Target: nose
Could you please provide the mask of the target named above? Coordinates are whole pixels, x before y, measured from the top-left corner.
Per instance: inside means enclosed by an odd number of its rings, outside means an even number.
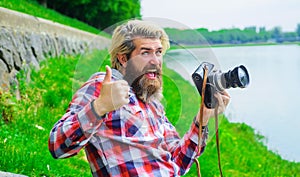
[[[150,62],[150,64],[157,65],[161,65],[161,62],[162,60],[160,56],[156,56],[155,54],[151,57]]]

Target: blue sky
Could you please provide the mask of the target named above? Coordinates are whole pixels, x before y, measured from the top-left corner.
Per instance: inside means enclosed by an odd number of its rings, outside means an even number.
[[[277,26],[281,27],[283,31],[295,31],[298,23],[300,25],[300,0],[229,0],[225,1],[219,0],[141,0],[141,12],[143,17],[156,17],[173,20],[190,28],[206,28],[210,30],[217,30],[223,28],[229,28],[236,27],[242,29],[249,26],[264,27],[268,30]]]

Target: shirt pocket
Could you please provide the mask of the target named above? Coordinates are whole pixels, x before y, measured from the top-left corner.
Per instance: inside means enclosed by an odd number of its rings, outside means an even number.
[[[126,104],[128,105],[124,105],[120,110],[120,114],[121,124],[124,129],[123,130],[123,134],[127,137],[132,137],[139,136],[143,135],[144,131],[143,129],[148,126],[145,126],[145,121],[147,121],[144,116],[141,107],[134,105]]]

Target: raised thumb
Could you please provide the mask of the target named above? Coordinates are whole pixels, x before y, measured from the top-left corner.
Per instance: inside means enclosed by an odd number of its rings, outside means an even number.
[[[103,83],[107,83],[111,82],[111,78],[112,74],[111,68],[108,66],[106,66],[106,74],[104,78]]]

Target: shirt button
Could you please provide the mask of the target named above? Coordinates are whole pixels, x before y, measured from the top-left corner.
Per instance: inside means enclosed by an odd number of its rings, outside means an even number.
[[[93,126],[93,123],[88,124],[91,126]]]

